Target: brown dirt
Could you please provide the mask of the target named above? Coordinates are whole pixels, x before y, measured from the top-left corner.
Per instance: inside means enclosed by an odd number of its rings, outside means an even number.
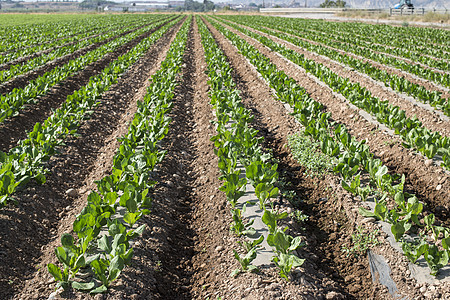
[[[71,42],[67,43],[37,52],[34,53],[27,56],[20,57],[0,65],[0,71],[8,69],[13,65],[20,64],[18,63],[23,64],[31,59],[47,54],[58,49],[72,45],[84,40],[94,38],[100,35],[101,34],[93,34],[93,35]]]
[[[136,63],[102,98],[102,103],[88,121],[78,129],[79,138],[69,138],[66,142],[66,147],[60,149],[60,155],[53,157],[48,164],[51,174],[47,176],[47,182],[43,185],[30,184],[27,188],[16,195],[18,207],[9,206],[0,212],[0,239],[2,246],[2,252],[0,258],[0,298],[4,299],[14,297],[29,299],[46,298],[52,289],[50,275],[46,269],[46,263],[54,261],[54,248],[60,244],[59,239],[62,233],[71,231],[73,221],[84,205],[89,190],[95,187],[94,180],[100,179],[110,171],[113,157],[119,145],[116,139],[128,131],[128,124],[134,113],[137,100],[142,98],[145,93],[146,81],[158,68],[180,24],[173,29],[156,43],[147,54]],[[70,188],[76,189],[81,197],[75,199],[69,198],[65,192]]]
[[[284,174],[284,180],[292,183],[292,187],[300,199],[305,199],[298,208],[304,211],[310,218],[306,224],[306,231],[300,233],[307,242],[308,246],[302,252],[302,256],[310,260],[302,271],[306,277],[313,279],[312,284],[320,289],[334,287],[323,294],[334,292],[339,293],[350,299],[367,299],[387,294],[380,287],[376,287],[372,284],[367,261],[363,259],[347,259],[342,251],[342,245],[349,240],[354,227],[353,220],[349,220],[342,210],[328,204],[337,201],[346,194],[341,190],[332,197],[328,197],[327,191],[331,180],[335,186],[337,179],[332,176],[325,178],[309,178],[304,175],[304,169],[295,162],[286,147],[288,135],[292,134],[300,130],[300,126],[287,113],[283,105],[273,99],[270,89],[257,75],[248,63],[222,35],[212,28],[214,35],[229,59],[236,73],[238,87],[242,92],[245,104],[252,112],[255,117],[254,125],[265,138],[265,147],[272,150],[275,157],[280,161],[279,168],[280,174]],[[351,274],[355,275],[351,280],[343,280]],[[355,284],[359,284],[359,288],[352,288]],[[290,205],[285,202],[283,206]],[[325,203],[322,199],[328,199]],[[292,220],[288,223],[293,224]]]
[[[427,69],[432,70],[436,73],[444,74],[447,72],[427,65],[423,63],[414,61],[410,59],[385,52],[375,51],[369,48],[362,46],[357,45],[359,48],[367,50],[377,54],[381,54],[388,57],[396,58],[397,60],[401,60],[408,63],[413,65],[417,65],[424,69]],[[353,44],[334,39],[331,40],[335,42],[341,43],[352,46],[356,46]],[[316,32],[320,34],[324,32],[317,30],[310,30]]]
[[[21,110],[18,116],[6,120],[0,124],[0,151],[7,152],[21,140],[27,137],[27,131],[31,131],[35,123],[44,121],[53,113],[52,110],[60,106],[65,101],[68,96],[88,83],[91,77],[100,74],[106,66],[120,56],[124,54],[145,38],[149,36],[165,24],[162,25],[149,31],[142,35],[118,48],[115,52],[106,54],[103,58],[89,65],[79,72],[56,85],[46,94],[39,98],[39,103],[27,105]]]
[[[84,32],[79,32],[75,34],[69,35],[52,40],[52,42],[73,37],[78,35],[85,34],[89,31],[90,32],[100,32],[102,33],[97,33],[72,42],[65,43],[65,44],[46,49],[32,54],[27,56],[17,58],[17,59],[10,61],[0,65],[0,71],[9,68],[13,64],[22,63],[34,58],[50,52],[60,48],[75,44],[77,42],[93,38],[98,36],[110,30],[110,28],[105,31],[105,27],[93,27],[86,30],[82,31]],[[31,44],[19,49],[14,49],[10,51],[2,52],[1,51],[0,56],[10,52],[22,50],[27,48],[34,47],[42,45],[42,42],[37,44]],[[134,25],[127,25],[119,28],[115,28],[118,30],[128,27],[132,27]],[[138,27],[141,28],[143,27]]]
[[[286,136],[293,131],[292,119],[290,121],[283,106],[269,97],[270,93],[266,91],[266,97],[260,94],[251,101],[244,102],[251,107],[256,119],[255,125],[266,138],[266,145],[280,161],[279,171],[285,174],[288,182],[292,182],[296,192],[304,201],[298,205],[310,218],[306,225],[306,237],[308,244],[305,257],[312,260],[320,266],[321,270],[339,285],[344,288],[346,298],[375,299],[386,299],[390,297],[385,288],[379,285],[372,285],[368,269],[367,261],[361,257],[346,257],[342,252],[342,246],[350,241],[350,237],[357,225],[363,226],[368,233],[380,228],[378,224],[367,223],[358,213],[358,208],[362,204],[341,188],[338,177],[329,174],[323,178],[313,179],[304,177],[302,169],[293,160],[284,147],[286,143]],[[392,277],[395,281],[399,290],[403,296],[407,296],[411,299],[421,299],[422,295],[419,291],[420,284],[405,274],[408,262],[406,258],[391,247],[385,240],[386,235],[382,232],[378,238],[383,244],[374,248],[374,252],[382,255],[388,259]],[[238,73],[244,70],[241,78],[245,78],[244,89],[255,84],[259,79],[255,76],[255,72],[251,67],[247,66],[245,71],[246,60],[238,56],[235,48],[230,45],[222,47],[227,48],[228,56]],[[446,295],[447,285],[441,284],[434,295]],[[264,86],[256,86],[252,89],[260,92],[264,90]],[[225,39],[216,32],[218,40]]]

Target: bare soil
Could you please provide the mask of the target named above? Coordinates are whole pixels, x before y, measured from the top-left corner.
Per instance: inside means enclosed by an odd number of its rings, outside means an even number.
[[[394,74],[400,77],[406,78],[408,80],[414,83],[422,86],[431,91],[438,91],[442,92],[442,98],[449,98],[450,96],[448,88],[443,87],[437,83],[426,79],[421,78],[415,75],[388,65],[384,65],[375,61],[360,56],[349,52],[345,52],[344,50],[339,49],[301,37],[296,36],[294,37],[299,38],[309,43],[316,45],[320,45],[339,52],[342,54],[361,60],[361,61],[370,63],[373,66],[377,68],[385,71],[390,74]]]
[[[81,56],[113,40],[131,33],[141,28],[150,25],[146,24],[141,26],[128,30],[118,35],[88,46],[82,49],[80,49],[72,53],[56,59],[47,63],[40,67],[31,71],[16,77],[7,82],[0,85],[0,94],[5,94],[11,92],[15,88],[23,88],[31,81],[35,79],[56,67],[61,66],[72,60]],[[136,39],[143,39],[147,33],[145,33]],[[153,32],[157,30],[157,28],[150,31]]]

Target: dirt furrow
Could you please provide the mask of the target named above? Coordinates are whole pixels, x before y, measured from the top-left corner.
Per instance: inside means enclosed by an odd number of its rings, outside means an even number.
[[[136,101],[141,99],[145,93],[146,81],[159,67],[161,61],[165,56],[171,42],[181,24],[178,24],[163,37],[127,72],[119,80],[104,96],[100,105],[90,119],[79,128],[80,138],[69,138],[66,142],[66,146],[60,149],[60,154],[51,158],[49,165],[51,173],[47,177],[47,182],[43,185],[30,184],[22,191],[15,196],[19,202],[17,207],[10,206],[0,211],[0,241],[2,245],[0,264],[0,298],[7,299],[12,297],[26,299],[36,299],[47,298],[54,288],[53,280],[46,269],[46,264],[55,261],[54,248],[60,244],[59,239],[62,233],[71,231],[74,219],[84,206],[89,191],[95,187],[94,182],[110,172],[113,157],[120,143],[116,139],[128,131],[128,124],[136,109]],[[71,199],[65,192],[72,187],[80,195]]]
[[[387,91],[379,85],[375,84],[373,80],[364,76],[360,73],[354,70],[349,71],[349,69],[340,63],[326,57],[304,49],[278,38],[253,29],[245,26],[246,28],[266,37],[273,39],[274,41],[283,45],[287,48],[293,50],[309,59],[313,60],[324,65],[343,78],[347,78],[354,83],[358,83],[372,93],[372,95],[382,100],[387,100],[393,105],[399,106],[403,110],[405,110],[407,116],[411,117],[415,116],[423,123],[425,127],[433,131],[437,131],[444,136],[450,136],[450,123],[440,119],[439,115],[438,115],[415,104],[403,98],[394,91]]]
[[[408,58],[389,53],[385,52],[377,51],[375,51],[372,49],[362,46],[354,45],[356,44],[344,43],[351,46],[357,46],[362,49],[378,54],[397,59],[397,60],[401,60],[412,65],[416,65],[419,66],[424,69],[428,69],[433,71],[436,73],[440,74],[444,74],[448,73],[448,71],[439,69],[428,65],[424,63],[415,61]],[[342,41],[333,40],[336,42],[342,43]]]
[[[0,124],[0,151],[6,152],[27,136],[27,131],[31,131],[35,123],[44,121],[52,114],[52,110],[60,106],[72,93],[88,83],[91,77],[101,73],[104,68],[110,63],[131,49],[141,41],[163,26],[164,24],[153,29],[133,40],[125,44],[112,53],[109,53],[99,60],[89,65],[84,69],[56,85],[45,95],[39,98],[38,103],[25,106],[20,112],[18,116],[6,120]]]
[[[439,69],[428,65],[424,63],[415,61],[410,59],[410,58],[399,56],[398,55],[382,51],[376,51],[367,47],[340,40],[332,39],[332,42],[342,43],[346,45],[360,47],[358,48],[364,49],[371,52],[384,55],[385,56],[395,58],[414,65],[418,65],[425,69],[429,69],[441,74],[448,73],[448,71]],[[312,30],[318,33],[318,34],[323,36],[324,32],[316,30]],[[385,45],[381,45],[382,46],[386,46],[390,48],[395,48]],[[375,45],[379,45],[381,44],[373,44]]]
[[[428,209],[431,209],[440,219],[448,224],[450,213],[450,183],[449,176],[442,168],[432,164],[431,160],[427,160],[412,150],[403,147],[399,138],[391,136],[380,130],[363,118],[358,115],[358,112],[350,108],[347,103],[336,97],[329,88],[321,86],[312,79],[303,69],[287,61],[266,48],[266,47],[253,39],[240,33],[233,29],[228,28],[239,35],[265,55],[281,70],[294,79],[302,86],[306,89],[313,99],[325,105],[327,111],[332,112],[332,117],[335,121],[345,124],[349,129],[350,133],[359,140],[365,139],[370,148],[371,152],[381,159],[392,171],[406,175],[406,186],[408,190],[416,193],[420,200],[428,204]]]

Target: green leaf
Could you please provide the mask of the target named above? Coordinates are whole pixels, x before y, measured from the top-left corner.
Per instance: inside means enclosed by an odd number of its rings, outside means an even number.
[[[241,270],[239,269],[235,269],[235,270],[231,272],[230,277],[235,277],[240,274]]]
[[[77,259],[75,263],[75,268],[80,268],[85,267],[86,264],[84,255],[80,255]]]
[[[44,174],[40,173],[38,174],[34,177],[38,184],[44,184],[46,182],[46,178]]]
[[[450,237],[448,237],[443,239],[442,240],[442,245],[444,249],[449,250],[450,250]]]
[[[69,248],[73,248],[74,246],[74,240],[73,236],[67,233],[64,233],[61,237],[61,242],[63,247]]]
[[[374,213],[364,208],[360,207],[359,206],[359,210],[358,208],[360,214],[364,217],[377,217]]]
[[[341,180],[341,184],[344,189],[349,192],[353,194],[354,192],[354,190],[347,184],[345,180]]]
[[[94,288],[95,284],[96,283],[92,282],[85,283],[73,281],[71,285],[72,287],[73,288],[79,290],[92,290],[90,289]]]
[[[107,287],[105,285],[101,285],[103,286],[98,287],[95,289],[91,291],[90,290],[90,294],[96,294],[103,293],[107,291]]]
[[[107,236],[105,235],[104,235],[99,239],[98,240],[98,247],[102,250],[108,253],[110,253],[112,249],[109,241]]]
[[[391,226],[391,232],[392,232],[394,236],[396,241],[397,241],[402,237],[406,230],[405,231],[404,225],[399,222]]]
[[[129,265],[131,261],[132,257],[134,253],[133,248],[130,248],[126,253],[122,255],[123,260],[125,265]]]
[[[292,267],[298,267],[302,266],[305,260],[306,259],[301,259],[298,257],[294,255],[290,255],[290,259],[292,260]]]
[[[111,281],[115,280],[120,274],[120,273],[124,267],[124,260],[119,256],[115,256],[111,261],[109,268],[109,273],[108,280]]]
[[[294,251],[295,250],[299,247],[303,245],[302,244],[301,237],[299,236],[295,237],[291,242],[291,244],[288,250],[290,251]]]
[[[124,217],[123,220],[131,226],[133,226],[137,219],[138,213],[127,212]]]
[[[108,283],[108,281],[105,275],[106,270],[106,266],[104,264],[101,259],[96,259],[98,260],[93,260],[90,265],[97,276],[98,279],[105,285],[109,284]]]
[[[403,209],[405,206],[404,200],[404,196],[403,192],[397,192],[394,197],[394,200],[399,207]]]
[[[47,266],[47,268],[50,274],[54,277],[56,281],[61,281],[63,280],[62,275],[60,268],[55,265],[51,263],[50,262]]]
[[[59,261],[63,263],[64,265],[69,266],[70,266],[70,258],[66,251],[66,249],[62,247],[58,247],[55,249],[55,253]]]

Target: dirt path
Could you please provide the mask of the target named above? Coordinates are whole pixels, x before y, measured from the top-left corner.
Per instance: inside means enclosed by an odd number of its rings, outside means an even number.
[[[20,57],[0,65],[0,71],[8,69],[13,65],[26,63],[28,61],[34,58],[44,55],[61,48],[76,44],[77,43],[81,41],[94,38],[99,36],[101,34],[97,33],[75,41],[70,42],[57,46],[37,52],[35,52],[29,55]],[[94,32],[99,29],[93,29],[92,32]],[[82,49],[81,49],[77,51],[84,50]]]
[[[153,202],[150,214],[138,221],[147,225],[142,237],[133,241],[134,256],[131,265],[125,268],[106,294],[93,296],[76,292],[57,294],[53,299],[283,299],[391,299],[386,287],[373,283],[366,257],[346,257],[341,248],[349,244],[357,226],[364,226],[366,233],[378,230],[380,225],[363,218],[358,212],[361,202],[341,188],[338,177],[332,174],[314,178],[304,175],[305,169],[294,160],[286,146],[288,136],[302,129],[281,103],[275,100],[270,89],[253,68],[228,40],[208,23],[208,27],[234,69],[233,76],[246,108],[250,110],[255,118],[252,125],[264,139],[263,147],[279,162],[278,170],[287,189],[296,193],[296,201],[290,202],[282,195],[274,203],[275,209],[290,212],[300,209],[309,217],[308,221],[298,223],[290,216],[279,224],[288,227],[289,234],[302,237],[306,244],[298,254],[307,260],[302,267],[294,271],[290,283],[283,280],[274,266],[262,267],[259,274],[244,273],[233,279],[229,274],[239,266],[232,250],[239,249],[237,237],[230,232],[231,217],[225,194],[218,189],[222,184],[211,137],[215,135],[214,116],[208,95],[209,87],[205,57],[197,24],[194,23],[189,33],[182,74],[173,101],[174,106],[169,114],[172,120],[168,134],[159,145],[166,153],[164,160],[155,170],[153,176],[157,183],[150,193]],[[57,285],[46,269],[46,263],[57,262],[53,251],[60,243],[60,234],[72,231],[72,223],[85,204],[89,191],[95,188],[95,181],[110,173],[113,156],[121,143],[116,139],[126,133],[136,108],[136,101],[142,99],[149,84],[147,80],[159,67],[182,23],[178,23],[106,93],[95,114],[79,128],[79,138],[70,138],[59,154],[50,160],[51,173],[45,185],[30,185],[18,194],[19,207],[8,207],[0,212],[0,299],[47,299]],[[301,83],[316,100],[324,102],[336,120],[347,124],[354,136],[370,139],[370,145],[394,170],[404,168],[403,162],[414,169],[408,176],[408,188],[412,189],[414,172],[422,172],[421,180],[438,180],[416,188],[427,192],[425,199],[431,201],[429,197],[448,199],[448,179],[431,167],[417,170],[426,164],[407,153],[397,161],[396,155],[405,154],[398,144],[360,118],[329,91],[321,87],[298,69],[252,40],[246,39],[271,58],[281,69]],[[392,277],[402,295],[414,299],[423,299],[422,287],[407,275],[407,260],[387,244],[384,233],[379,233],[378,238],[381,244],[371,250],[388,259]],[[433,286],[433,296],[446,298],[442,286]],[[429,185],[433,186],[441,181],[444,194],[430,192]],[[71,199],[65,192],[73,187],[79,194]]]
[[[306,231],[297,232],[307,241],[307,246],[302,252],[302,257],[306,257],[308,261],[303,272],[304,279],[317,288],[325,295],[335,295],[335,299],[339,299],[337,295],[350,299],[368,299],[377,295],[368,270],[367,260],[342,259],[342,244],[351,238],[351,234],[354,230],[353,222],[339,209],[332,211],[326,201],[323,206],[317,205],[330,196],[325,190],[332,180],[334,186],[338,182],[332,175],[327,178],[309,178],[304,175],[304,169],[296,163],[285,146],[289,135],[301,130],[300,125],[295,122],[293,117],[287,114],[285,107],[279,102],[274,99],[267,84],[259,78],[251,66],[220,33],[210,27],[214,35],[233,66],[238,87],[242,92],[245,104],[252,112],[255,117],[254,126],[265,139],[265,147],[273,152],[275,158],[279,160],[279,173],[284,175],[284,180],[291,183],[299,198],[306,200],[295,209],[302,209],[306,215],[311,216],[306,225]],[[342,190],[334,197],[330,197],[329,202],[334,201],[346,194]],[[351,274],[355,274],[353,281],[346,277]],[[384,290],[378,286],[377,291]],[[292,220],[287,224],[294,225]],[[378,292],[378,296],[385,294]],[[341,226],[335,226],[337,222]]]
[[[374,224],[362,217],[358,212],[358,207],[362,205],[359,201],[342,189],[338,178],[333,175],[328,175],[323,178],[312,179],[304,176],[303,171],[292,159],[284,147],[286,136],[294,128],[286,116],[286,112],[282,113],[284,106],[269,97],[265,97],[260,93],[265,88],[254,84],[259,80],[248,66],[246,71],[242,71],[245,79],[242,85],[237,84],[246,94],[246,86],[251,87],[249,92],[259,94],[251,101],[245,101],[256,117],[255,127],[265,136],[267,148],[272,150],[274,154],[279,160],[279,170],[285,174],[286,181],[292,183],[297,193],[303,201],[299,203],[299,207],[311,218],[305,223],[307,246],[306,252],[301,255],[321,267],[314,275],[323,271],[331,280],[326,277],[323,281],[325,286],[330,286],[332,282],[344,289],[345,298],[371,299],[390,299],[385,287],[372,284],[367,262],[362,258],[347,257],[342,252],[342,246],[350,244],[351,234],[356,232],[356,227],[361,226],[370,232],[379,230],[379,224]],[[373,252],[386,258],[391,269],[391,274],[402,296],[406,295],[412,299],[417,299],[421,297],[423,292],[421,288],[430,295],[426,285],[419,284],[409,276],[407,259],[400,253],[395,250],[386,242],[384,233],[380,233],[381,246],[374,247]],[[245,70],[246,60],[242,58],[233,46],[223,46],[228,49],[228,56],[237,70]],[[446,285],[437,283],[429,289],[436,291],[435,295],[446,295]],[[217,40],[224,40],[223,36],[216,32]]]

